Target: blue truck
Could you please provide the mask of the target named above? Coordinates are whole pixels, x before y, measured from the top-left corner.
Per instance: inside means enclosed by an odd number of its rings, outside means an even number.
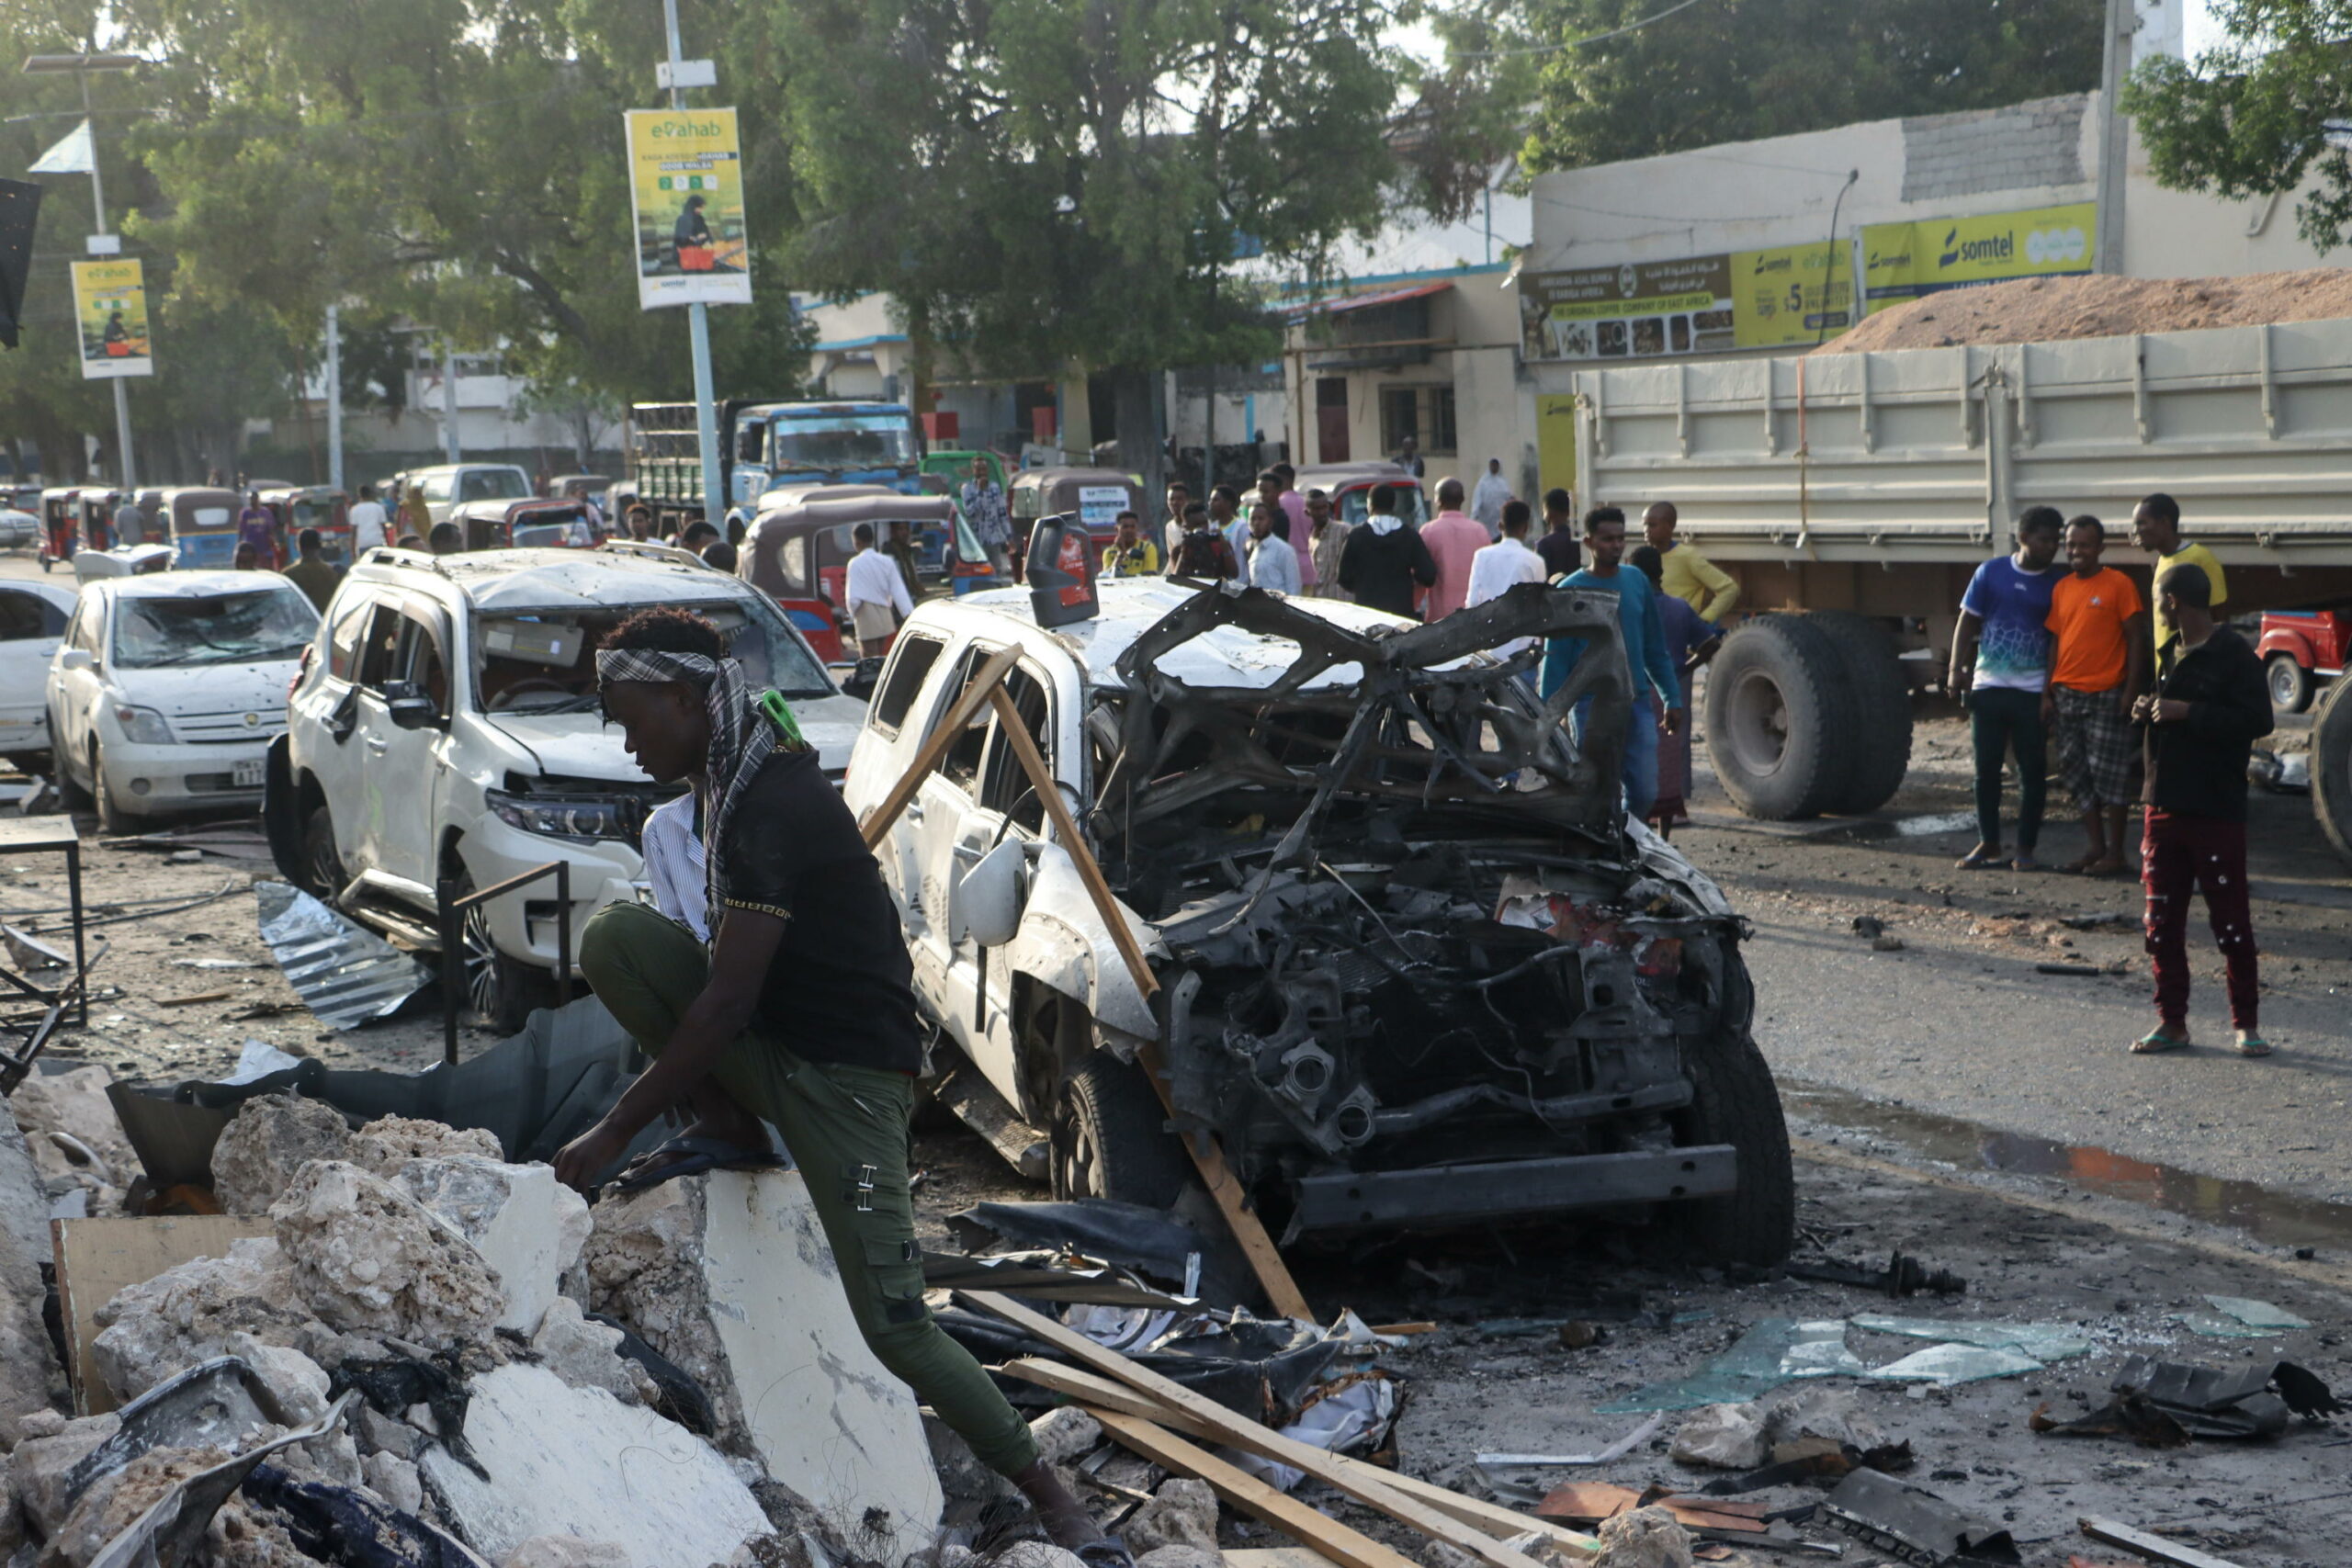
[[[637,496],[667,525],[707,513],[713,522],[756,513],[760,496],[780,487],[816,484],[880,485],[910,494],[925,491],[918,468],[922,448],[913,414],[905,404],[871,401],[787,401],[722,400],[718,408],[720,475],[726,496],[725,507],[706,508],[695,404],[643,403],[633,406],[628,471]]]

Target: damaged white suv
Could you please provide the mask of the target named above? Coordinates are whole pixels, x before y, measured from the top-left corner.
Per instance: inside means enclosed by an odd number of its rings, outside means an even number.
[[[600,637],[635,611],[658,604],[690,609],[716,622],[755,687],[781,691],[829,775],[839,781],[865,706],[840,691],[812,651],[764,593],[677,550],[626,545],[597,549],[504,549],[442,556],[379,547],[354,567],[329,606],[288,700],[288,733],[269,750],[264,817],[276,863],[291,881],[368,923],[426,948],[436,947],[439,887],[447,881],[460,897],[558,860],[569,863],[573,931],[604,903],[639,897],[644,881],[639,839],[646,814],[678,789],[652,784],[602,718],[593,660]],[[558,956],[556,884],[549,878],[468,910],[463,927],[467,981],[474,1010],[501,1028],[519,1028],[530,1009],[551,999]]]
[[[1793,1236],[1793,1192],[1787,1134],[1772,1078],[1749,1034],[1753,994],[1739,952],[1744,925],[1709,878],[1617,807],[1615,784],[1632,692],[1611,598],[1531,584],[1427,627],[1344,603],[1152,581],[1102,582],[1096,617],[1044,629],[1025,591],[994,591],[921,606],[898,637],[854,753],[844,798],[862,818],[878,808],[978,669],[1001,649],[1019,649],[1006,690],[1067,796],[1160,983],[1148,999],[1133,982],[989,706],[948,745],[877,852],[902,914],[920,999],[940,1032],[933,1069],[985,1080],[989,1103],[967,1119],[1044,1129],[1057,1193],[1170,1206],[1193,1172],[1141,1061],[1157,1053],[1176,1119],[1212,1130],[1272,1231],[1301,1235],[1531,1219],[1584,1210],[1662,1213],[1714,1257],[1764,1264],[1785,1256]],[[1550,635],[1587,637],[1591,649],[1548,704],[1520,680],[1542,645],[1506,659],[1486,649]],[[1588,699],[1595,744],[1579,751],[1562,717]]]

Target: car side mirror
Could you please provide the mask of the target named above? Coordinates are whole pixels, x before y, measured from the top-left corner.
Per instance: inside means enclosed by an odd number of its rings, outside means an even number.
[[[433,728],[439,723],[438,706],[433,698],[415,690],[413,683],[403,682],[389,685],[386,694],[388,716],[395,727],[407,731]]]
[[[878,682],[884,660],[882,656],[861,658],[851,675],[842,682],[842,689],[846,694],[863,701],[870,701]]]
[[[1019,930],[1025,894],[1025,856],[1023,844],[1015,839],[999,844],[966,873],[957,886],[955,907],[964,930],[963,935],[982,947],[1001,947],[1011,942]]]
[[[86,671],[94,668],[95,661],[89,651],[79,648],[69,648],[62,650],[59,661],[60,670],[70,671]]]

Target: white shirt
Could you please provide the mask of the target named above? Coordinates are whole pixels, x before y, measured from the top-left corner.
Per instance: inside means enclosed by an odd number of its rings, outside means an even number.
[[[1247,517],[1237,517],[1233,522],[1225,526],[1224,535],[1234,555],[1238,571],[1237,586],[1250,586],[1252,581],[1250,550],[1250,535]]]
[[[707,942],[706,849],[694,826],[695,798],[691,791],[661,806],[648,817],[641,836],[641,852],[655,907],[662,914],[687,926],[700,939]]]
[[[1475,606],[1499,596],[1516,583],[1546,581],[1547,574],[1541,555],[1520,540],[1509,536],[1479,549],[1475,553],[1464,607]],[[1511,657],[1535,642],[1534,637],[1520,637],[1493,649],[1500,657]]]
[[[354,558],[366,550],[387,545],[387,511],[382,504],[371,500],[363,500],[352,505],[348,513],[354,536]]]
[[[1295,549],[1277,535],[1270,534],[1251,543],[1248,581],[1253,586],[1297,597],[1302,592],[1300,572]]]
[[[888,605],[902,618],[911,615],[914,607],[897,561],[876,547],[870,547],[853,558],[846,570],[844,592],[848,608],[854,613],[860,604]]]
[[[1480,479],[1475,490],[1470,509],[1471,515],[1487,527],[1490,535],[1498,534],[1503,506],[1512,498],[1510,484],[1498,474],[1490,472]]]

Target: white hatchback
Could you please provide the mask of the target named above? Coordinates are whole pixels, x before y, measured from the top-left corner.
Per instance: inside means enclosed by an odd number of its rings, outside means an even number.
[[[36,581],[0,581],[0,755],[14,759],[26,771],[47,771],[50,747],[45,702],[46,671],[74,607],[74,592],[70,588]]]
[[[119,830],[134,817],[260,804],[268,743],[285,728],[288,690],[320,617],[296,586],[276,572],[199,571],[130,576],[86,584],[50,668],[47,687],[48,723],[62,784],[69,795],[88,795],[106,829]]]

